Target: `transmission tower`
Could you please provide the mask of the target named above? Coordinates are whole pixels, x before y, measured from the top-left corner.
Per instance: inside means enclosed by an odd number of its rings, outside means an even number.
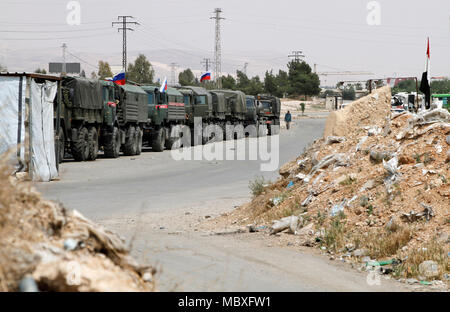
[[[293,51],[292,54],[288,55],[289,58],[295,58],[293,59],[297,62],[301,61],[299,60],[305,57],[305,56],[302,51]]]
[[[174,86],[176,85],[176,69],[178,66],[179,65],[175,63],[171,63],[170,65],[171,69],[171,85]]]
[[[134,31],[134,29],[127,26],[130,25],[141,25],[137,22],[131,21],[127,21],[127,19],[134,19],[134,17],[130,16],[118,16],[118,22],[112,22],[112,26],[119,25],[118,32],[122,31],[123,33],[123,47],[122,66],[126,73],[127,69],[127,31]]]
[[[66,43],[63,43],[62,48],[63,53],[62,58],[63,59],[62,66],[61,75],[64,76],[67,74],[66,63],[66,51],[67,47]]]
[[[205,66],[205,71],[208,72],[210,67],[211,61],[209,58],[204,58],[202,62],[200,63]]]
[[[221,77],[221,32],[220,21],[226,19],[222,17],[221,18],[222,9],[220,8],[216,8],[214,12],[216,16],[209,18],[215,20],[215,58],[214,62],[215,62],[214,66],[215,76],[215,80],[218,88],[222,88]]]

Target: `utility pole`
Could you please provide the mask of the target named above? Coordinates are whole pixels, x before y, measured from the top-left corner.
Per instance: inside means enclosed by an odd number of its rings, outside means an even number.
[[[246,75],[247,75],[247,68],[249,64],[247,61],[246,63],[244,63],[243,73]]]
[[[179,64],[173,63],[170,64],[171,70],[171,85],[174,86],[175,86],[176,82],[176,69],[178,65]]]
[[[300,59],[305,57],[305,56],[302,51],[300,51],[296,50],[298,51],[293,51],[292,54],[288,55],[289,58],[294,58],[295,61],[298,62],[300,61]]]
[[[200,63],[205,66],[205,71],[208,72],[210,67],[211,61],[209,58],[204,58],[202,62]]]
[[[130,25],[141,25],[137,22],[129,21],[127,21],[128,18],[133,19],[135,18],[131,16],[118,16],[118,18],[119,22],[112,22],[112,27],[116,26],[114,25],[119,25],[118,32],[122,31],[123,33],[123,49],[122,62],[123,68],[126,73],[127,69],[127,30],[134,31],[134,29],[127,26]]]
[[[67,47],[66,43],[63,43],[62,48],[63,53],[62,56],[63,61],[62,63],[62,67],[61,76],[65,76],[67,74],[66,61],[66,51]]]
[[[221,76],[221,32],[220,21],[226,19],[222,17],[221,18],[222,9],[220,8],[216,8],[214,12],[216,16],[209,18],[215,20],[215,69],[214,67],[215,73],[215,78],[216,84],[219,89],[222,87]]]

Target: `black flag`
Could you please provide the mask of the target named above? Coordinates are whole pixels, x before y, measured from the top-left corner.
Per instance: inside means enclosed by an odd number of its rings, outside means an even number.
[[[428,72],[424,72],[422,76],[420,88],[419,90],[425,95],[425,108],[428,109],[430,108],[431,94],[431,90],[428,79]]]

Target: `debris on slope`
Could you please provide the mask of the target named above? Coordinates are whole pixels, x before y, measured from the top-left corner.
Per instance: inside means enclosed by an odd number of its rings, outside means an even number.
[[[448,276],[449,266],[448,256],[450,239],[450,147],[449,143],[450,125],[450,114],[444,110],[435,110],[417,114],[403,113],[392,116],[390,110],[390,87],[384,87],[338,111],[333,113],[327,121],[324,138],[316,141],[297,159],[281,167],[279,180],[264,188],[261,195],[255,197],[252,202],[239,208],[228,218],[237,219],[241,216],[247,217],[256,225],[268,225],[270,221],[278,220],[276,229],[286,229],[300,237],[301,245],[321,247],[331,253],[339,253],[350,258],[396,259],[390,266],[398,276],[428,278],[420,275],[419,264],[425,261],[434,261],[438,264],[439,277],[445,280]],[[290,220],[282,217],[302,216],[297,225],[291,226]],[[273,205],[273,198],[278,198],[277,205]]]
[[[151,291],[155,290],[153,278],[155,270],[150,267],[141,267],[131,257],[123,241],[111,232],[85,218],[78,211],[68,211],[59,204],[45,200],[28,184],[8,175],[8,170],[4,163],[0,163],[0,291]]]

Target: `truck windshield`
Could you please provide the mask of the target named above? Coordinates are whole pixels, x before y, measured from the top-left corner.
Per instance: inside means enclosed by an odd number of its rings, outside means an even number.
[[[202,95],[203,96],[196,96],[196,99],[195,104],[201,105],[204,104],[202,105],[206,104],[206,96]]]
[[[260,101],[261,107],[264,109],[270,109],[271,107],[271,102],[267,101]]]
[[[148,93],[148,104],[154,104],[154,94],[152,93]]]
[[[254,107],[254,103],[252,99],[248,99],[247,98],[246,103],[247,108],[252,108]]]
[[[189,95],[184,95],[184,101],[185,105],[188,105],[186,106],[190,105],[190,100]]]

